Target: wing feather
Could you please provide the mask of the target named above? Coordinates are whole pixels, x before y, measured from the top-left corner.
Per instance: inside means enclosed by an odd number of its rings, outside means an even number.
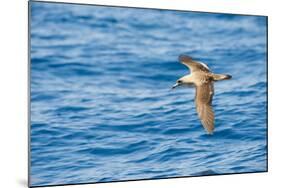
[[[214,92],[213,84],[212,82],[208,82],[210,83],[203,84],[199,86],[196,86],[196,95],[195,100],[197,112],[202,124],[206,131],[210,134],[212,134],[214,129],[214,113],[212,107],[212,99]]]
[[[210,70],[207,65],[201,62],[198,62],[194,60],[189,56],[184,55],[180,55],[179,57],[179,61],[183,64],[187,66],[190,70],[192,72],[201,71],[206,72],[210,72]]]

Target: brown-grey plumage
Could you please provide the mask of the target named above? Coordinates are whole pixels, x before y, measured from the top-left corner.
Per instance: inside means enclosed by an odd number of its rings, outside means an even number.
[[[191,57],[183,55],[182,55],[180,56],[179,57],[179,61],[183,64],[187,66],[190,70],[192,72],[200,71],[205,72],[210,72],[209,68],[204,64],[194,61]]]
[[[190,69],[190,74],[182,77],[177,82],[173,87],[174,88],[180,85],[194,85],[196,89],[195,101],[196,107],[197,112],[203,126],[208,133],[212,134],[214,130],[214,113],[212,107],[212,100],[214,93],[214,82],[216,81],[230,79],[232,76],[225,74],[216,74],[212,73],[207,65],[203,63],[193,60],[191,57],[184,55],[179,56],[179,61]]]
[[[208,133],[212,133],[214,129],[214,113],[212,107],[212,98],[214,94],[213,83],[209,82],[211,83],[207,83],[200,85],[202,86],[196,86],[196,96],[195,98],[196,108],[198,115],[201,120],[201,122],[205,129]]]

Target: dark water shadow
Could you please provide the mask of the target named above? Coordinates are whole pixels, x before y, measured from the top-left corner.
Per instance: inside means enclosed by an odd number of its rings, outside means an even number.
[[[193,176],[200,176],[211,175],[215,175],[220,173],[214,171],[210,169],[209,170],[201,171],[196,173],[190,174]]]

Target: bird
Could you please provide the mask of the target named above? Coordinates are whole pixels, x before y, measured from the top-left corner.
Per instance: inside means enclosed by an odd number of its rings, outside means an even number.
[[[214,94],[214,82],[222,80],[228,80],[232,78],[232,76],[228,74],[216,74],[212,72],[208,66],[204,63],[195,60],[191,57],[187,55],[180,55],[178,59],[181,63],[188,67],[190,74],[184,76],[178,79],[172,87],[174,89],[179,86],[194,86],[196,90],[195,97],[195,103],[196,109],[198,116],[201,121],[201,123],[208,134],[213,134],[214,130],[214,111],[212,105],[212,101]]]

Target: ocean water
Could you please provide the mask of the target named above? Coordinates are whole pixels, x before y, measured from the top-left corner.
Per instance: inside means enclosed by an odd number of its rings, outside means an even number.
[[[267,18],[260,16],[246,16],[144,9],[139,9],[31,2],[30,7],[31,95],[30,153],[31,159],[30,176],[31,186],[85,183],[140,179],[149,179],[173,177],[267,171],[267,27]],[[215,83],[215,94],[213,100],[215,115],[215,131],[213,135],[207,135],[198,119],[194,102],[195,88],[181,88],[170,91],[171,87],[178,78],[188,73],[188,69],[177,61],[179,54],[187,54],[204,62],[216,73],[229,73],[233,79]]]

